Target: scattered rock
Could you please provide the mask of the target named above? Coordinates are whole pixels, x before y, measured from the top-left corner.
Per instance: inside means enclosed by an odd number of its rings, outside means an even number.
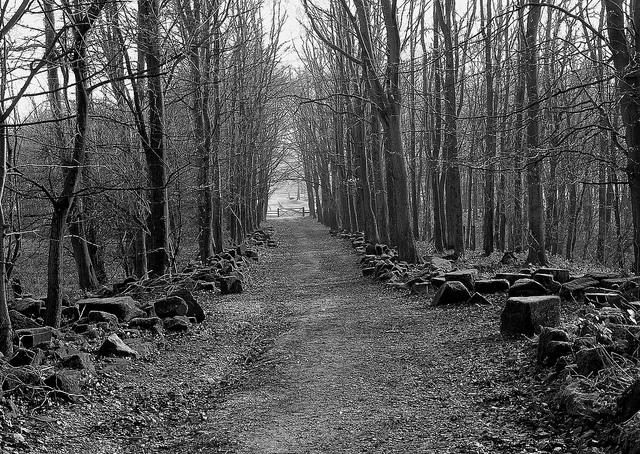
[[[516,281],[514,283],[508,290],[509,296],[514,297],[525,297],[547,295],[547,290],[544,286],[530,278],[524,278]]]
[[[473,292],[475,287],[475,282],[478,272],[476,269],[467,269],[465,270],[460,270],[449,272],[444,275],[446,281],[457,281],[463,283],[469,292]]]
[[[26,348],[30,348],[41,345],[46,345],[50,343],[53,335],[53,331],[51,327],[36,327],[38,328],[18,329],[14,331],[14,335],[18,340],[19,344]]]
[[[114,333],[112,333],[106,338],[98,351],[98,356],[107,356],[130,357],[137,357],[137,352],[128,346]]]
[[[158,317],[163,318],[178,316],[183,316],[187,314],[188,310],[188,305],[181,297],[177,296],[169,296],[169,297],[157,300],[153,303],[155,313]]]
[[[622,295],[615,293],[601,293],[585,293],[584,298],[585,302],[591,303],[598,307],[619,306],[622,300]]]
[[[215,282],[206,282],[198,281],[195,286],[194,291],[216,291],[216,289]]]
[[[640,379],[637,379],[616,399],[616,415],[619,420],[626,420],[640,411]]]
[[[554,279],[553,275],[549,274],[538,273],[533,275],[533,279],[537,282],[544,286],[547,291],[551,293],[556,293],[560,291],[561,285],[559,282]]]
[[[426,294],[428,293],[431,286],[430,282],[415,282],[414,284],[410,286],[410,294],[413,295],[417,295]]]
[[[568,415],[575,416],[590,417],[596,413],[595,402],[598,400],[599,394],[595,392],[586,392],[582,389],[587,386],[580,380],[574,380],[562,388],[559,394],[560,407],[565,410]]]
[[[510,286],[509,280],[504,279],[486,279],[482,280],[475,280],[475,290],[480,293],[485,293],[489,294],[492,293],[507,292]]]
[[[580,350],[576,354],[577,371],[582,375],[587,376],[593,373],[596,373],[605,367],[605,357],[606,353],[604,347],[595,347]]]
[[[14,353],[13,357],[9,360],[9,364],[15,367],[28,366],[37,366],[41,364],[44,359],[44,355],[43,351],[39,349],[31,350],[23,348],[19,348]]]
[[[32,328],[37,328],[42,326],[32,319],[15,310],[10,310],[9,314],[13,330],[27,329]]]
[[[548,366],[555,365],[560,357],[568,355],[572,353],[572,346],[568,334],[564,331],[560,329],[544,327],[541,330],[537,347],[537,363],[543,366]]]
[[[88,373],[95,374],[95,368],[92,360],[90,355],[86,353],[77,353],[61,358],[60,365],[63,367],[70,369],[87,371]]]
[[[508,299],[504,309],[501,314],[501,322],[500,331],[505,334],[523,334],[531,337],[535,332],[539,332],[542,327],[555,327],[560,325],[560,299],[556,296],[531,296],[529,297],[512,297]]]
[[[118,326],[118,318],[113,314],[109,312],[99,311],[90,311],[86,318],[89,323],[106,323],[111,326]]]
[[[241,280],[234,276],[224,276],[219,279],[220,285],[220,290],[222,295],[231,294],[237,294],[242,293],[243,289],[242,282]]]
[[[473,305],[491,305],[491,303],[481,294],[477,292],[475,292],[469,299],[466,304]]]
[[[76,396],[80,394],[80,377],[77,372],[66,370],[62,370],[55,373],[46,379],[45,379],[44,384],[57,391],[53,394],[57,397],[60,397],[71,400]]]
[[[503,279],[507,280],[510,284],[511,285],[520,279],[525,279],[530,278],[530,274],[514,273],[498,273],[495,275],[495,279]]]
[[[184,316],[174,316],[176,317],[167,318],[163,320],[165,330],[175,332],[184,332],[188,331],[190,326],[190,322],[188,318]]]
[[[437,306],[445,304],[459,304],[467,302],[471,296],[470,292],[464,284],[458,281],[448,281],[450,282],[445,282],[441,285],[431,301],[431,306]]]
[[[198,302],[190,291],[186,289],[182,289],[172,292],[168,297],[176,296],[183,299],[186,304],[187,304],[188,308],[186,315],[188,317],[194,317],[198,323],[202,323],[205,319],[205,315],[204,311],[202,307]]]
[[[545,274],[553,276],[554,280],[561,284],[568,282],[570,279],[570,274],[569,270],[556,268],[552,268],[542,267],[537,270],[534,274]]]
[[[148,330],[156,332],[157,334],[161,334],[163,329],[163,325],[162,320],[158,317],[144,317],[132,319],[129,323],[129,328],[136,328]]]
[[[38,317],[45,303],[42,300],[30,298],[19,298],[9,303],[9,308],[17,311],[24,315],[31,317]]]
[[[436,276],[432,278],[431,277],[430,283],[436,288],[438,288],[442,286],[446,281],[444,277],[445,276]]]
[[[137,302],[129,296],[119,296],[121,297],[101,298],[91,298],[83,299],[77,302],[78,307],[83,314],[92,311],[97,311],[108,312],[117,316],[120,321],[128,321],[133,318],[141,316],[142,311],[137,307]]]
[[[590,287],[597,285],[598,281],[590,277],[585,276],[580,278],[574,279],[562,284],[560,291],[560,297],[564,299],[575,299],[579,297],[581,292]]]

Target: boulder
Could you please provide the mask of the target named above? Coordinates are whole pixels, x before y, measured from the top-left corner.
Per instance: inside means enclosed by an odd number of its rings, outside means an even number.
[[[47,326],[48,327],[40,327],[14,330],[14,335],[18,340],[19,345],[21,345],[26,348],[31,348],[40,345],[46,345],[51,342],[53,334],[52,328]]]
[[[547,291],[551,293],[556,293],[560,291],[561,285],[559,282],[554,279],[553,275],[547,274],[538,273],[533,275],[532,278],[537,282],[544,286]]]
[[[258,252],[252,249],[247,249],[244,254],[247,258],[251,258],[256,260],[260,257],[259,256]]]
[[[543,366],[554,366],[559,358],[572,353],[572,346],[568,334],[564,331],[560,329],[545,327],[543,327],[540,333],[537,348],[537,363]]]
[[[559,293],[561,298],[568,299],[573,299],[580,296],[581,292],[590,287],[597,285],[598,281],[590,277],[586,276],[585,277],[581,277],[562,284],[561,288]]]
[[[73,400],[74,396],[80,395],[80,377],[77,372],[66,370],[61,370],[45,379],[44,384],[55,390],[54,395],[57,397]]]
[[[636,379],[628,388],[624,390],[620,396],[616,400],[616,415],[619,420],[626,420],[640,411],[640,379]]]
[[[129,357],[135,357],[138,355],[137,352],[128,346],[114,333],[106,338],[101,346],[98,351],[98,356],[106,356]]]
[[[598,347],[584,349],[577,352],[575,356],[576,356],[577,371],[582,375],[587,376],[593,373],[596,373],[605,367],[606,350],[602,347],[598,346]]]
[[[520,297],[539,296],[547,294],[547,289],[541,284],[529,278],[523,278],[515,281],[513,285],[509,288],[508,293],[510,297]]]
[[[470,299],[471,295],[469,291],[465,285],[458,281],[452,281],[448,282],[445,282],[441,285],[431,301],[431,306],[437,306],[445,304],[460,304],[465,303]]]
[[[376,255],[376,248],[374,244],[369,242],[368,241],[365,245],[365,254],[368,255]]]
[[[153,303],[155,313],[158,317],[163,318],[178,316],[183,316],[187,314],[188,310],[188,305],[181,297],[177,296],[171,296],[158,300]]]
[[[128,321],[133,318],[141,316],[142,311],[137,307],[137,302],[129,296],[118,296],[120,297],[100,298],[90,298],[79,300],[77,305],[81,313],[87,313],[91,311],[97,311],[108,312],[115,315],[119,321]]]
[[[534,274],[543,274],[552,275],[554,280],[562,284],[570,280],[570,274],[569,270],[557,268],[542,267],[536,270]]]
[[[497,273],[494,278],[495,279],[503,279],[507,280],[510,284],[511,285],[517,281],[517,280],[522,279],[531,278],[530,274],[516,273]]]
[[[507,292],[510,286],[509,280],[504,279],[485,279],[481,280],[475,280],[475,290],[480,293],[485,293],[487,294],[503,292]]]
[[[465,270],[460,270],[449,272],[444,275],[446,281],[457,281],[463,283],[469,292],[473,292],[475,287],[475,282],[478,272],[476,269],[467,269]]]
[[[118,326],[118,318],[113,314],[109,312],[99,311],[90,311],[86,318],[89,323],[106,323],[112,326]]]
[[[197,321],[197,323],[202,323],[205,319],[205,315],[204,311],[202,307],[198,302],[190,291],[186,289],[180,289],[171,293],[169,296],[170,297],[176,296],[182,298],[187,305],[188,309],[186,315],[188,317],[194,317]]]
[[[469,299],[466,303],[470,305],[491,305],[491,303],[481,294],[477,292],[475,292]]]
[[[501,322],[500,331],[505,334],[523,334],[531,337],[535,332],[540,332],[542,327],[555,327],[560,325],[560,299],[556,296],[531,296],[529,297],[513,297],[509,298],[501,314]]]
[[[83,370],[91,374],[95,373],[95,368],[90,355],[86,353],[76,353],[71,355],[63,357],[60,362],[61,366],[68,369]]]
[[[221,294],[225,295],[228,294],[237,294],[242,293],[243,290],[242,281],[238,278],[234,276],[225,276],[221,277],[219,281]]]
[[[184,332],[188,331],[190,326],[190,322],[188,318],[184,316],[174,316],[176,317],[167,318],[163,321],[165,330],[175,332]]]
[[[13,330],[36,328],[40,327],[41,325],[31,318],[26,316],[19,312],[15,310],[10,310],[9,314]]]

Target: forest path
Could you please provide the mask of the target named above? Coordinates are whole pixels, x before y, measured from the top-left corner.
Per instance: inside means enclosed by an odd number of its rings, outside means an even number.
[[[554,433],[557,425],[541,398],[545,388],[532,369],[533,347],[522,341],[503,341],[497,328],[501,306],[429,308],[428,296],[410,297],[361,276],[358,260],[349,243],[329,236],[327,229],[310,218],[291,218],[271,221],[279,247],[264,252],[251,273],[251,285],[242,295],[199,294],[208,318],[187,335],[171,336],[163,347],[146,362],[117,362],[101,366],[95,394],[87,403],[55,406],[38,416],[46,421],[32,425],[29,452],[67,454],[173,453],[177,454],[248,453],[473,453],[576,452]]]
[[[517,344],[502,341],[497,328],[499,307],[427,308],[424,300],[409,298],[362,277],[357,263],[358,258],[346,243],[329,236],[326,229],[309,218],[273,222],[280,247],[274,253],[276,266],[265,275],[271,290],[280,289],[291,311],[290,330],[276,340],[274,345],[255,366],[247,381],[211,415],[210,425],[218,440],[226,440],[219,452],[256,453],[324,453],[347,452],[450,453],[540,452],[540,429],[536,430],[534,403],[522,398],[525,392],[517,381],[519,358],[530,361]],[[550,453],[555,445],[542,439]]]

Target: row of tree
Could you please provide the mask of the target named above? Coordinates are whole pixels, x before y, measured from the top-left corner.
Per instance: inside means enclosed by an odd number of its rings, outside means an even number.
[[[154,278],[176,270],[179,260],[205,259],[222,250],[225,242],[238,243],[264,219],[269,190],[284,154],[282,140],[287,114],[284,94],[289,75],[279,61],[282,50],[280,35],[284,18],[276,2],[272,11],[264,9],[261,0],[174,0],[160,4],[159,0],[117,1],[112,0],[70,1],[44,0],[38,3],[25,0],[15,4],[3,3],[0,25],[2,43],[0,113],[0,222],[4,227],[0,236],[0,248],[6,260],[0,261],[0,296],[0,350],[7,355],[11,347],[11,327],[8,315],[6,282],[15,274],[42,273],[42,270],[19,269],[21,251],[38,249],[39,237],[48,236],[46,323],[57,327],[61,321],[64,251],[68,240],[76,266],[80,288],[91,290],[120,274]]]
[[[496,250],[528,250],[528,262],[546,264],[548,252],[622,268],[640,265],[640,136],[638,87],[640,76],[634,56],[640,49],[639,5],[618,0],[587,1],[576,4],[567,1],[473,0],[457,11],[452,0],[435,0],[429,5],[411,0],[401,6],[394,0],[330,0],[327,5],[306,0],[306,35],[299,52],[303,63],[296,88],[301,103],[294,127],[312,211],[330,227],[364,231],[368,239],[397,245],[401,259],[417,261],[415,239],[429,239],[437,251],[451,250],[457,258],[467,249],[481,248],[487,256]]]

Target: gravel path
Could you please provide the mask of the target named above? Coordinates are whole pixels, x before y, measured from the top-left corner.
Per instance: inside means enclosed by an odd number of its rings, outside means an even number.
[[[217,311],[199,332],[176,340],[151,363],[129,369],[120,379],[120,392],[100,403],[52,410],[49,414],[61,421],[43,445],[50,448],[39,452],[74,453],[166,452],[179,453],[473,453],[576,452],[563,437],[555,434],[556,423],[541,397],[545,391],[531,366],[532,347],[522,341],[504,341],[499,334],[497,322],[501,304],[485,307],[429,308],[425,296],[408,298],[404,292],[392,291],[361,276],[357,257],[346,242],[330,237],[326,229],[309,218],[271,221],[279,247],[269,252],[256,271],[253,284],[246,294],[209,303],[208,311]],[[120,421],[136,414],[135,428]]]

